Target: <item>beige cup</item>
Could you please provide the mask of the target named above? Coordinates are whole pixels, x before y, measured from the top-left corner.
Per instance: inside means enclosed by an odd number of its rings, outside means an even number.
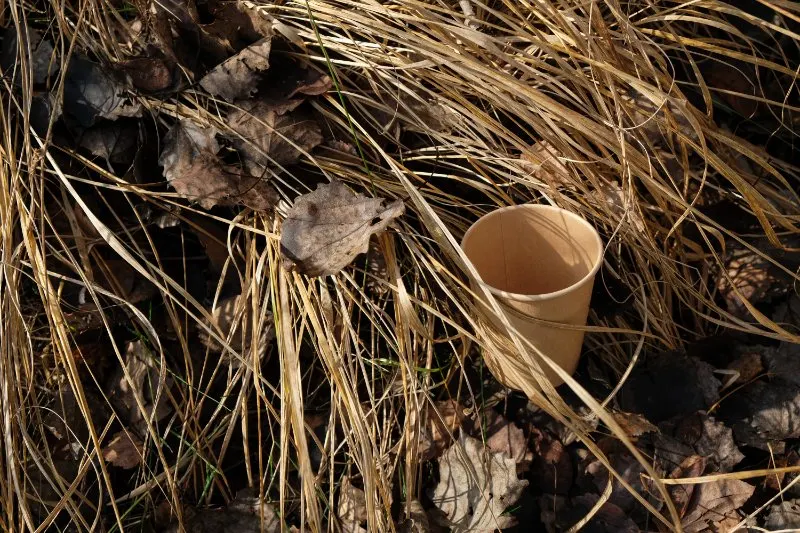
[[[462,241],[462,247],[489,291],[495,295],[511,325],[535,346],[570,374],[574,372],[578,363],[585,331],[578,329],[561,328],[535,321],[530,317],[580,327],[586,324],[595,276],[602,262],[603,246],[597,231],[584,219],[563,209],[542,205],[522,205],[498,209],[482,217],[469,228]],[[487,365],[497,379],[508,387],[525,391],[539,388],[521,354],[511,343],[505,343],[506,348],[499,350],[486,350],[484,355]],[[564,382],[543,362],[541,366],[554,387]],[[500,330],[505,331],[494,314],[492,319]]]

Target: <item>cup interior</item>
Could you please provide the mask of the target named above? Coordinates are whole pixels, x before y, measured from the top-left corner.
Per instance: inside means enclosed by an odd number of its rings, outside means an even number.
[[[499,209],[479,219],[466,233],[462,242],[463,249],[477,270],[483,282],[496,291],[525,296],[547,295],[568,289],[594,276],[602,258],[602,243],[596,231],[587,221],[576,215],[556,207],[540,205],[523,205]]]

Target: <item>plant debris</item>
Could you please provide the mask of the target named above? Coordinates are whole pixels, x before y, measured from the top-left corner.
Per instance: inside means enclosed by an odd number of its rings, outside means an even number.
[[[127,431],[121,431],[116,433],[110,442],[103,450],[103,458],[108,462],[122,469],[132,469],[142,464],[144,455],[143,444],[139,438]]]
[[[339,491],[337,515],[340,521],[341,526],[343,533],[364,533],[367,531],[360,525],[367,521],[368,517],[366,503],[366,497],[363,490],[354,486],[349,477],[345,477],[340,486]]]
[[[233,56],[214,68],[201,79],[199,83],[201,87],[214,96],[218,96],[229,102],[252,97],[261,78],[261,73],[269,68],[269,56],[271,48],[271,38],[264,38]]]
[[[528,482],[517,478],[515,461],[504,453],[494,453],[486,448],[475,438],[463,436],[438,459],[439,468],[439,482],[431,494],[431,499],[438,509],[443,512],[446,519],[445,523],[455,532],[477,532],[487,533],[514,525],[516,519],[505,514],[506,509],[517,501]]]
[[[400,199],[387,205],[386,200],[379,198],[370,198],[354,193],[338,180],[327,184],[319,185],[316,190],[298,198],[289,212],[282,229],[281,240],[281,250],[286,268],[311,276],[333,275],[339,272],[358,255],[367,252],[371,235],[383,231],[392,221],[403,213],[404,205]]]
[[[253,176],[264,177],[267,168],[290,165],[296,163],[302,155],[322,143],[323,139],[319,125],[307,111],[297,108],[303,103],[303,99],[294,99],[276,103],[262,98],[241,103],[228,114],[228,126],[238,135],[230,140],[242,156],[245,167]]]
[[[98,64],[85,58],[76,56],[71,59],[66,71],[64,85],[64,102],[63,107],[64,113],[73,119],[80,127],[87,128],[91,126],[99,119],[115,120],[122,117],[137,117],[142,115],[142,107],[138,102],[134,101],[128,96],[126,87]]]
[[[193,533],[281,533],[283,524],[271,504],[258,497],[255,491],[248,488],[237,493],[236,497],[225,509],[207,509],[197,510],[192,513],[185,530]],[[167,533],[177,533],[183,530],[177,524],[167,529]]]
[[[170,184],[181,195],[207,209],[220,205],[232,205],[243,204],[255,210],[264,211],[272,209],[277,202],[278,195],[274,188],[264,180],[243,174],[241,170],[224,164],[217,154],[221,149],[215,137],[217,131],[212,128],[203,128],[189,120],[185,119],[178,122],[167,134],[159,161]]]

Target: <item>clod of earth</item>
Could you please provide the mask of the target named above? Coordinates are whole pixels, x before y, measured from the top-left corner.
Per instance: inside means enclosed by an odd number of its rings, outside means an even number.
[[[338,273],[360,254],[368,251],[370,235],[383,231],[392,221],[403,213],[405,204],[399,199],[387,205],[383,198],[369,198],[353,192],[338,180],[327,184],[319,185],[315,191],[301,196],[296,200],[283,225],[280,244],[285,266],[308,276],[332,275]]]

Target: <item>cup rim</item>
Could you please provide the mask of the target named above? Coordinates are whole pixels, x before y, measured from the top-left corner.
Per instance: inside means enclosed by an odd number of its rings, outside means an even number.
[[[590,231],[597,245],[598,255],[595,259],[592,269],[580,280],[569,286],[554,292],[530,295],[508,292],[494,287],[485,282],[479,277],[477,281],[493,294],[507,300],[522,302],[537,302],[555,299],[579,288],[583,285],[593,280],[603,262],[604,248],[603,242],[594,226],[582,217],[565,209],[556,206],[540,204],[522,204],[503,207],[494,210],[476,220],[467,230],[462,238],[461,243],[462,251],[466,241],[478,224],[490,217],[496,216],[504,212],[521,209],[557,211],[578,222]]]

